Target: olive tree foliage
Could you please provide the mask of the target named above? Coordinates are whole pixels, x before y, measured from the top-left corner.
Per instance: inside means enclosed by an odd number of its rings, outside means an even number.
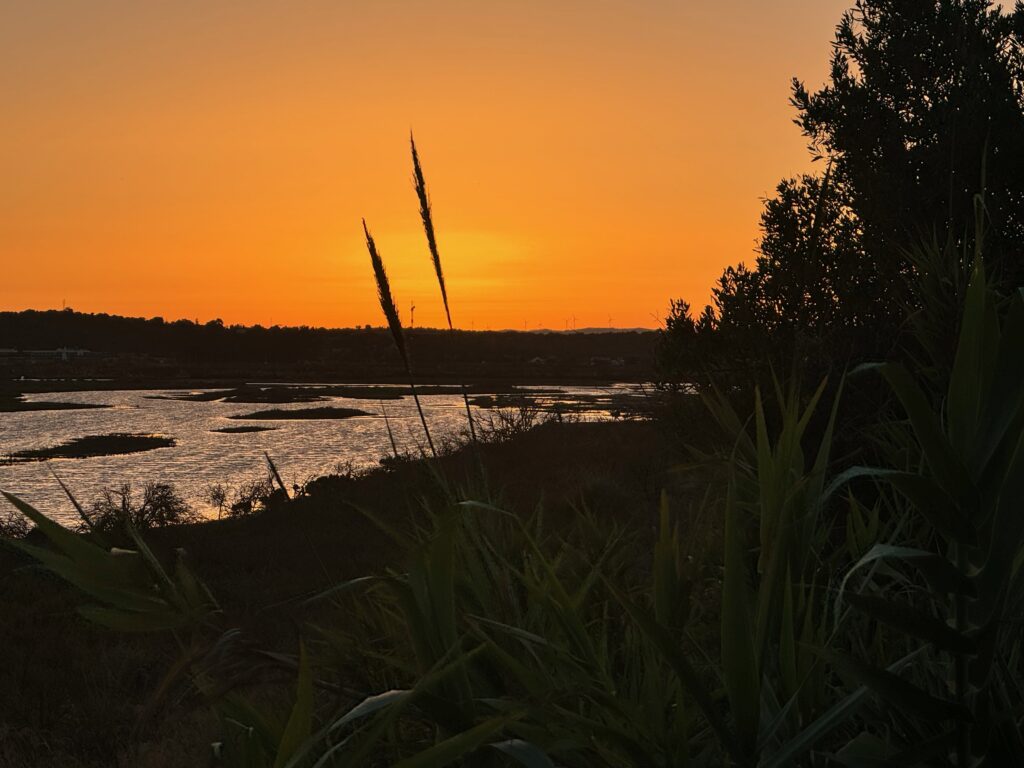
[[[712,291],[712,303],[695,318],[688,303],[679,299],[672,303],[659,346],[659,365],[666,382],[699,379],[702,373],[744,372],[748,364],[768,349],[809,358],[821,350],[851,349],[865,330],[877,322],[878,313],[894,311],[883,304],[874,291],[865,291],[864,277],[876,286],[875,265],[863,248],[860,223],[849,207],[847,189],[830,177],[802,176],[780,182],[774,198],[766,200],[761,219],[761,238],[753,266],[742,263],[726,268]]]
[[[938,241],[950,254],[967,254],[976,231],[974,194],[984,191],[985,246],[994,282],[1005,288],[1024,284],[1024,3],[998,5],[988,0],[858,0],[836,26],[829,80],[816,92],[794,78],[791,102],[797,113],[795,120],[824,171],[783,180],[764,204],[756,261],[725,268],[700,322],[690,317],[693,327],[676,317],[685,302],[674,302],[658,354],[665,381],[678,380],[681,374],[664,362],[694,361],[694,368],[749,366],[772,356],[787,364],[796,359],[820,361],[822,367],[905,354],[908,315],[920,304],[921,262],[913,256],[921,244]],[[958,281],[969,265],[950,259],[937,279],[939,286]]]
[[[798,112],[797,121],[815,152],[834,158],[838,173],[847,181],[851,207],[863,224],[865,247],[880,264],[879,275],[892,279],[908,265],[900,252],[917,237],[939,230],[960,241],[971,233],[972,197],[984,187],[989,225],[986,252],[1000,279],[1019,285],[1024,277],[1024,4],[1018,2],[1010,13],[990,0],[860,0],[843,17],[837,29],[828,84],[814,93],[794,79],[792,101]]]

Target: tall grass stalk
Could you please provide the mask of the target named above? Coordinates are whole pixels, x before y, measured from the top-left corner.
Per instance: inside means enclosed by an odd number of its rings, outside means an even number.
[[[281,476],[275,463],[267,451],[265,451],[264,454],[272,476],[280,489],[284,494],[286,499],[290,497],[290,496]]]
[[[396,460],[399,458],[399,452],[397,446],[387,413],[383,401],[380,401],[380,405],[384,419],[386,428],[393,454]]]
[[[410,133],[410,141],[414,172],[414,184],[420,206],[420,213],[430,253],[440,289],[446,316],[449,332],[453,333],[454,329],[451,317],[442,265],[437,245],[430,202],[426,187],[425,179],[412,133]],[[460,382],[472,441],[476,444],[477,438],[466,387],[464,382]]]
[[[431,454],[436,458],[437,454],[415,386],[410,360],[398,311],[392,295],[389,282],[384,265],[373,238],[368,229],[364,218],[362,224],[377,286],[379,301],[408,376],[410,387]]]

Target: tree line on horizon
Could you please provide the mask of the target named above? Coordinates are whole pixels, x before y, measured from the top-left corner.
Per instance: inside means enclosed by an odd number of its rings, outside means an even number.
[[[99,358],[133,357],[135,365],[119,368],[118,377],[146,374],[148,365],[162,361],[191,367],[191,375],[256,375],[272,368],[277,372],[297,374],[388,375],[401,373],[401,362],[386,327],[337,328],[240,326],[214,321],[200,324],[187,320],[170,321],[84,313],[67,310],[0,312],[0,349],[29,350],[69,348],[90,350],[95,357],[74,360],[75,370],[102,362]],[[542,375],[621,372],[631,378],[651,376],[657,332],[559,333],[526,333],[519,331],[474,331],[416,328],[409,331],[415,340],[414,354],[423,373],[460,368],[502,377],[532,372]],[[0,370],[17,376],[28,371],[0,358]]]

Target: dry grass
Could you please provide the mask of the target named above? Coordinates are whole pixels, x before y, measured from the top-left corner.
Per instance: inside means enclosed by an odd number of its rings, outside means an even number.
[[[436,458],[437,454],[416,388],[410,358],[399,314],[393,296],[384,264],[364,218],[362,223],[368,251],[370,256],[377,289],[379,302],[408,376],[411,390],[431,454]]]
[[[410,141],[414,172],[414,184],[419,202],[421,218],[431,257],[441,294],[449,331],[454,331],[441,259],[437,245],[431,206],[424,176],[413,136],[410,132]],[[476,432],[466,387],[463,381],[461,385],[471,439],[476,442]]]

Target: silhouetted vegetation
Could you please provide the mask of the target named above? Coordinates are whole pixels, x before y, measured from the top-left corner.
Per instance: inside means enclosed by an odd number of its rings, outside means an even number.
[[[273,476],[268,475],[254,477],[230,487],[223,484],[214,484],[207,489],[206,500],[211,506],[218,510],[218,519],[225,515],[229,517],[244,517],[267,511],[288,500],[287,494],[280,488],[275,488]]]
[[[401,568],[373,567],[294,598],[291,615],[309,618],[296,655],[258,654],[183,560],[170,571],[146,549],[114,552],[74,536],[9,496],[64,555],[58,573],[97,602],[79,609],[95,623],[123,630],[174,630],[191,638],[175,678],[210,703],[222,719],[216,752],[226,765],[335,764],[490,765],[496,755],[519,755],[527,765],[683,765],[694,761],[741,766],[921,764],[1014,766],[1024,754],[1021,634],[1016,630],[1023,580],[1024,527],[1014,490],[1024,479],[1024,292],[1006,300],[987,285],[980,251],[975,256],[955,358],[944,392],[933,404],[933,376],[894,362],[855,374],[884,378],[904,412],[894,419],[882,416],[858,463],[831,453],[842,392],[826,402],[824,382],[809,397],[794,386],[755,394],[749,418],[723,395],[705,398],[718,437],[691,446],[699,465],[689,505],[647,503],[638,518],[597,517],[585,503],[555,524],[524,508],[512,511],[484,488],[452,488],[442,458],[407,490],[424,490],[422,505],[406,519],[377,509],[364,512],[401,553]],[[354,493],[351,477],[311,486],[316,494]],[[295,533],[302,496],[276,505]],[[281,669],[296,678],[295,694],[274,694]],[[279,721],[264,707],[267,696],[288,704]],[[261,695],[246,692],[260,669],[267,685]],[[614,483],[594,496],[619,507]],[[255,657],[275,659],[273,666],[253,666]]]
[[[227,418],[239,420],[289,420],[330,419],[343,419],[358,416],[365,416],[372,415],[359,409],[326,406],[322,407],[286,410],[280,409],[271,409],[230,416]]]
[[[0,515],[0,537],[10,539],[20,539],[25,537],[32,528],[26,517],[15,510],[9,510]]]
[[[482,424],[470,452],[443,445],[423,462],[394,454],[382,470],[359,476],[348,468],[289,493],[268,454],[269,476],[235,492],[211,488],[211,502],[233,517],[192,538],[211,572],[249,535],[262,549],[241,567],[218,573],[235,608],[226,608],[174,545],[158,555],[128,520],[129,550],[69,531],[9,493],[4,496],[31,522],[48,546],[11,538],[10,545],[89,598],[77,611],[94,624],[118,631],[174,635],[173,662],[145,716],[172,710],[175,698],[208,704],[215,763],[226,766],[571,767],[1004,766],[1024,764],[1024,514],[1024,292],[1019,283],[1014,178],[997,180],[994,199],[938,184],[980,168],[951,136],[1014,153],[1013,121],[1019,113],[1023,4],[1007,15],[978,0],[930,3],[859,2],[839,27],[831,85],[813,96],[794,86],[805,129],[831,154],[828,174],[784,183],[766,209],[759,268],[727,271],[715,296],[719,308],[694,320],[684,302],[674,302],[660,355],[691,420],[682,451],[651,423],[566,426],[526,404]],[[383,310],[411,381],[407,342],[375,242],[365,232]],[[892,404],[844,421],[852,387],[867,381],[885,389]],[[764,345],[777,344],[788,375],[761,366]],[[873,361],[822,379],[820,371],[865,357]],[[583,455],[588,480],[559,471]],[[423,172],[414,156],[417,194],[425,207]],[[928,225],[943,235],[903,241]],[[283,573],[304,587],[281,595]],[[566,441],[589,431],[597,443]],[[979,134],[973,107],[990,125]]]
[[[66,402],[40,401],[30,402],[11,393],[7,395],[0,394],[0,413],[9,412],[76,410],[83,410],[105,408],[109,405]]]
[[[127,454],[174,446],[175,442],[173,438],[159,435],[116,433],[105,435],[94,435],[75,438],[65,443],[45,448],[24,450],[11,453],[5,459],[10,462],[41,461],[58,458],[84,458],[96,456]]]
[[[271,427],[250,425],[242,425],[244,426],[228,427],[224,427],[211,430],[212,432],[228,434],[239,434],[254,433],[268,431],[272,431],[276,429],[275,427]]]
[[[396,307],[383,261],[378,251],[374,240],[368,229],[364,218],[362,223],[366,244],[370,257],[380,305],[388,325],[394,345],[400,355],[428,446],[432,454],[436,457],[436,451],[415,385],[410,356],[406,342],[404,330]]]
[[[332,397],[356,399],[383,400],[399,400],[412,394],[412,389],[407,386],[397,385],[370,386],[346,385],[292,384],[288,385],[246,385],[226,390],[180,393],[146,396],[152,399],[171,400],[187,402],[276,403],[299,403],[325,401]],[[527,390],[508,384],[476,385],[469,390],[490,395],[499,393],[512,395],[517,394],[523,395],[542,391],[532,388]],[[463,387],[448,385],[421,385],[416,387],[417,393],[434,395],[460,393]],[[556,393],[561,390],[551,389],[543,391]]]
[[[197,522],[203,518],[190,507],[171,485],[158,482],[151,482],[144,485],[141,498],[137,498],[131,484],[123,484],[117,488],[106,488],[99,497],[84,513],[85,519],[80,527],[81,532],[122,533],[128,525],[140,531],[163,526]]]
[[[424,175],[413,136],[410,132],[410,145],[413,164],[413,177],[415,189],[419,203],[422,223],[442,299],[449,331],[455,333],[453,325],[441,258],[438,249],[432,211]],[[468,394],[464,381],[461,381],[462,391],[471,440],[476,441],[476,432]]]
[[[3,345],[22,351],[70,348],[90,351],[63,361],[59,356],[0,355],[0,379],[51,377],[109,379],[113,381],[19,382],[0,384],[0,392],[52,391],[56,388],[190,387],[227,388],[244,381],[405,382],[404,368],[387,328],[356,328],[338,329],[226,325],[216,322],[169,321],[54,310],[44,311],[0,312],[0,335]],[[657,331],[568,332],[478,331],[417,328],[405,330],[413,361],[422,383],[499,382],[645,381],[653,378],[652,352],[657,339]]]
[[[973,195],[985,191],[986,247],[991,278],[1006,289],[1024,283],[1024,5],[1004,11],[988,0],[960,0],[911,3],[888,0],[859,0],[838,25],[829,80],[820,91],[812,91],[794,79],[792,104],[812,152],[828,166],[824,175],[784,179],[762,212],[762,233],[755,265],[728,267],[714,290],[713,305],[696,319],[685,303],[674,303],[658,355],[665,382],[689,381],[707,369],[748,369],[771,355],[785,370],[798,355],[819,372],[860,360],[900,357],[915,353],[918,341],[905,324],[909,313],[921,309],[918,281],[923,273],[913,255],[924,247],[960,253],[970,249],[974,225]],[[938,274],[933,263],[929,273],[947,288],[967,285],[963,269]],[[954,337],[958,315],[947,318],[947,340]]]

